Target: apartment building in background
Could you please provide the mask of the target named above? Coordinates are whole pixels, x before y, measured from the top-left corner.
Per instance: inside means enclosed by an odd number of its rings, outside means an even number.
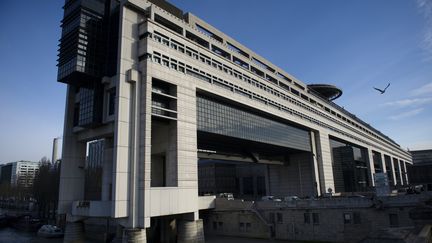
[[[15,161],[17,162],[12,162],[4,164],[0,166],[1,173],[0,174],[0,183],[5,184],[12,186],[17,186],[29,188],[33,185],[33,182],[37,172],[39,169],[39,162],[25,161]]]

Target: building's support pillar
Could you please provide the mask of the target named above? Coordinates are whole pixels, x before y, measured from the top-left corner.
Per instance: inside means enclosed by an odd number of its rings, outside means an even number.
[[[403,163],[405,174],[406,175],[404,175],[406,179],[407,185],[409,185],[408,177],[408,173],[406,165],[408,163],[404,162]]]
[[[319,177],[319,183],[322,193],[326,193],[330,191],[335,192],[333,172],[332,164],[332,160],[330,148],[330,144],[329,135],[327,131],[320,130],[318,133],[317,131],[315,136],[316,144],[316,157],[318,165]]]
[[[199,218],[199,213],[197,212],[193,212],[195,213],[190,213],[183,215],[182,219],[178,219],[177,222],[177,242],[180,243],[203,243],[205,242],[204,235],[203,220]]]
[[[123,237],[122,242],[125,243],[146,243],[147,241],[146,233],[146,229],[136,228],[130,228],[128,229],[124,229],[123,232]]]
[[[65,230],[63,243],[79,243],[84,242],[85,239],[84,234],[84,226],[82,221],[78,221],[76,222],[67,222],[66,225]]]
[[[203,243],[205,242],[204,238],[203,219],[199,219],[194,221],[184,220],[179,220],[177,225],[178,235],[177,242],[180,243]]]
[[[397,184],[396,173],[393,161],[393,157],[390,157],[391,171],[392,169],[391,173],[392,173],[391,175],[393,179],[393,185],[391,186],[395,186]]]
[[[386,173],[387,171],[386,166],[384,153],[380,153],[381,155],[382,169],[383,173]]]
[[[401,168],[401,162],[403,161],[399,160],[398,161],[397,165],[398,164],[399,175],[400,179],[399,177],[401,183],[400,184],[400,185],[404,185],[403,178],[402,179],[403,175],[403,172]]]
[[[102,186],[101,197],[102,201],[108,201],[112,200],[111,195],[112,179],[113,157],[113,140],[109,138],[106,138],[104,143],[103,160],[102,181]]]
[[[72,205],[72,201],[83,200],[84,198],[84,179],[85,175],[84,171],[86,155],[86,143],[77,141],[77,136],[73,133],[74,121],[75,95],[75,88],[69,85],[68,84],[66,104],[65,121],[63,134],[62,157],[60,178],[58,212],[59,215],[66,215],[67,213],[71,213]]]
[[[317,134],[313,131],[311,131],[310,134],[311,142],[311,146],[312,156],[311,156],[313,172],[314,184],[314,188],[316,196],[321,196],[322,194],[321,188],[320,185],[319,168],[318,167],[318,158],[317,145],[316,138]]]
[[[371,148],[368,148],[367,154],[368,152],[369,168],[369,174],[370,184],[373,188],[375,185],[374,179],[375,169],[373,157],[373,153]]]

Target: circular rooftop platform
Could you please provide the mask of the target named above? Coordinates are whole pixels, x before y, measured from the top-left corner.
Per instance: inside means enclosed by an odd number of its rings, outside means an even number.
[[[330,101],[332,101],[338,98],[342,95],[342,90],[337,87],[333,85],[327,84],[309,84],[311,85],[307,85],[307,87],[317,93],[324,98]]]

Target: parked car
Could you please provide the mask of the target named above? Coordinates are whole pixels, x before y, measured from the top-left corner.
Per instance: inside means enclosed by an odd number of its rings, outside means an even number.
[[[283,201],[279,198],[272,196],[264,196],[260,199],[263,201],[271,201],[280,202]]]
[[[297,196],[288,196],[284,198],[284,201],[289,202],[299,200],[301,199]]]
[[[220,198],[226,198],[228,200],[234,200],[233,194],[231,193],[221,193],[217,196]]]
[[[59,227],[52,225],[44,225],[37,231],[38,236],[46,238],[56,238],[63,237],[64,233],[63,232]]]

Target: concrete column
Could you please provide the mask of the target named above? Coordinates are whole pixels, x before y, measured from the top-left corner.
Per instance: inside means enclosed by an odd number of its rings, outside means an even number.
[[[203,223],[202,219],[200,219],[193,221],[183,220],[179,220],[177,225],[178,235],[177,242],[180,243],[203,243],[205,242],[204,235]]]
[[[84,242],[85,239],[84,234],[84,226],[82,221],[77,221],[79,222],[67,222],[66,224],[64,238],[63,242],[66,243],[79,243]]]
[[[319,184],[321,188],[321,192],[326,193],[331,189],[332,192],[335,192],[333,172],[331,152],[329,137],[328,132],[324,130],[320,130],[315,136],[317,151],[316,150],[319,175]]]
[[[383,173],[386,173],[387,172],[386,167],[384,153],[380,153],[381,155],[382,169]]]
[[[374,178],[375,170],[374,164],[373,157],[372,149],[370,148],[368,148],[368,154],[369,164],[369,168],[370,184],[371,186],[375,186]]]
[[[128,229],[124,229],[123,233],[123,237],[122,242],[125,243],[145,243],[147,242],[146,235],[146,231],[145,229],[137,228],[132,228]]]
[[[392,175],[391,175],[393,179],[393,186],[397,184],[396,175],[395,168],[396,170],[395,166],[394,168],[393,157],[390,157],[391,163],[391,165]]]
[[[405,175],[404,175],[406,179],[407,185],[409,185],[408,176],[408,174],[406,164],[408,163],[404,162],[403,163],[404,168],[405,172]]]
[[[73,127],[75,99],[75,90],[72,86],[68,85],[67,93],[65,117],[65,121],[63,135],[62,156],[60,180],[59,193],[58,214],[64,214],[71,213],[72,202],[75,201],[84,199],[84,179],[85,175],[84,170],[86,155],[86,142],[78,142],[76,134],[73,133]]]
[[[105,139],[104,148],[103,162],[102,179],[102,188],[101,197],[102,201],[109,201],[113,198],[110,198],[111,192],[112,178],[113,156],[112,139]]]
[[[402,176],[403,178],[403,173],[401,167],[401,160],[398,160],[398,165],[399,175],[401,183],[401,185],[404,185],[403,179]]]
[[[314,180],[314,189],[317,196],[321,196],[322,194],[321,188],[320,185],[320,181],[318,163],[318,156],[317,145],[316,136],[317,134],[313,131],[311,131],[310,134],[311,141],[312,159],[313,176]]]

